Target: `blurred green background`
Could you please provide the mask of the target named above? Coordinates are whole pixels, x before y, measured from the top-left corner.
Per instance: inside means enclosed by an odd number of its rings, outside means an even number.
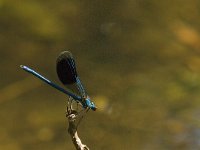
[[[63,0],[57,1],[21,0],[17,1],[11,0],[0,0],[0,130],[0,150],[54,150],[75,149],[67,132],[68,125],[65,115],[66,96],[52,88],[20,69],[19,65],[23,64],[31,67],[53,81],[60,84],[55,71],[55,62],[57,57],[62,50],[71,50],[76,60],[79,75],[90,96],[99,108],[96,112],[89,111],[81,123],[78,130],[83,143],[95,150],[130,150],[200,150],[200,144],[200,60],[200,0],[173,0],[163,1],[153,0],[149,1],[141,0],[92,0]]]

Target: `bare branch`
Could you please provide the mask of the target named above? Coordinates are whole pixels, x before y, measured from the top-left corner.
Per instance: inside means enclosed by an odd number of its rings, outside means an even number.
[[[72,141],[76,148],[76,150],[89,150],[89,149],[86,145],[82,144],[81,140],[78,135],[77,130],[76,120],[77,116],[76,117],[77,113],[75,111],[71,113],[72,114],[67,115],[69,123],[68,132],[70,135],[72,139]]]

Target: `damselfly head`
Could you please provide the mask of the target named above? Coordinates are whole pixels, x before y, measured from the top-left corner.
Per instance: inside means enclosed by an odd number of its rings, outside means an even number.
[[[86,106],[87,107],[88,107],[95,111],[97,108],[91,100],[89,96],[88,96],[84,99]]]

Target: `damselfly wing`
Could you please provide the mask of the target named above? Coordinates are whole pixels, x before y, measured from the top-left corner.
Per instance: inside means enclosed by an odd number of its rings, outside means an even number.
[[[84,98],[87,96],[84,88],[83,87],[79,77],[77,73],[75,61],[72,55],[69,51],[64,51],[58,56],[56,65],[56,69],[58,77],[63,84],[74,93]]]

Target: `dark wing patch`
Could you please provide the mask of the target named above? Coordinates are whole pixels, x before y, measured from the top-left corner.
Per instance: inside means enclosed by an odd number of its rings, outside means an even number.
[[[57,61],[56,67],[57,73],[58,76],[61,82],[65,85],[76,83],[77,73],[75,64],[75,60],[74,60],[72,55],[69,51],[65,51],[63,52],[58,56]]]

